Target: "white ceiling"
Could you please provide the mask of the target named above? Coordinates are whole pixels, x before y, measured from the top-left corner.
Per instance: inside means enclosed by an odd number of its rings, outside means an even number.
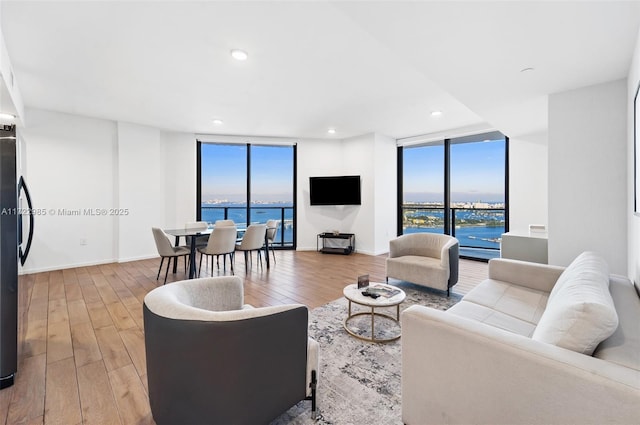
[[[148,125],[171,130],[204,133],[323,138],[345,138],[375,131],[398,139],[487,123],[512,137],[545,132],[547,120],[547,94],[627,77],[640,22],[640,1],[526,2],[355,1],[351,2],[289,1],[226,2],[131,1],[1,1],[1,27],[25,106]],[[228,53],[236,47],[248,51],[249,60],[238,63]],[[431,117],[432,110],[443,110],[441,117]],[[222,118],[224,125],[213,125],[212,118]],[[326,134],[329,126],[338,129],[334,136]],[[533,72],[520,73],[525,67],[535,67]]]

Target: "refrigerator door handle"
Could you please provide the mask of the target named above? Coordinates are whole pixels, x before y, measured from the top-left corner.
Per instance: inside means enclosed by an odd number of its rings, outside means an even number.
[[[32,203],[28,188],[25,181],[21,175],[18,186],[18,192],[24,191],[25,196],[27,203],[27,211],[29,211],[29,229],[28,238],[24,250],[20,244],[19,251],[19,257],[21,265],[25,264],[30,249],[33,237],[34,225],[34,214],[32,214]],[[20,236],[23,229],[19,225]],[[20,215],[20,224],[22,215]]]

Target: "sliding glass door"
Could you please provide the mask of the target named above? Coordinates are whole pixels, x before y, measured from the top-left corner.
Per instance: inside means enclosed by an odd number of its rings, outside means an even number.
[[[460,242],[460,255],[469,258],[487,259],[499,256],[501,234],[508,231],[508,172],[508,139],[498,132],[492,132],[420,145],[399,148],[401,173],[399,181],[400,207],[399,234],[422,232],[444,233],[455,236]]]
[[[481,135],[450,140],[450,156],[451,232],[460,242],[460,252],[462,256],[482,258],[491,258],[499,256],[500,242],[501,235],[506,231],[505,214],[506,203],[505,188],[506,184],[505,171],[506,140],[503,136],[498,138],[494,135]]]
[[[402,234],[422,232],[444,233],[444,201],[444,142],[422,146],[406,148],[402,151],[403,188],[402,197]]]
[[[247,226],[253,223],[265,223],[269,220],[277,220],[278,229],[273,247],[295,247],[295,146],[276,146],[241,144],[198,143],[199,161],[198,219],[213,224],[218,219],[232,219],[239,226]]]

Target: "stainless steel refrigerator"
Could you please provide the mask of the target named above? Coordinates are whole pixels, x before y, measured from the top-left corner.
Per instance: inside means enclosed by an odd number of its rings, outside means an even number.
[[[17,171],[18,157],[15,125],[0,125],[0,132],[0,389],[10,386],[14,383],[14,378],[17,371],[18,355],[18,272],[19,262],[23,265],[30,247],[33,232],[33,214],[31,214],[30,198],[22,177],[18,178]],[[26,201],[24,206],[19,201],[19,196],[23,196]],[[23,228],[23,217],[28,217],[28,224]],[[28,236],[23,239],[23,230],[28,230]]]

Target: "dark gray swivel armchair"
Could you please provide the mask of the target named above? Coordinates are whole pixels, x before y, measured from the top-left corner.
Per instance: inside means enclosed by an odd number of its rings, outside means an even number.
[[[314,417],[316,409],[315,395],[318,372],[318,343],[307,336],[308,310],[306,306],[296,304],[259,308],[243,305],[242,279],[235,276],[186,280],[156,288],[147,294],[144,300],[144,326],[149,396],[153,417],[157,424],[267,424],[303,399],[311,399]]]

